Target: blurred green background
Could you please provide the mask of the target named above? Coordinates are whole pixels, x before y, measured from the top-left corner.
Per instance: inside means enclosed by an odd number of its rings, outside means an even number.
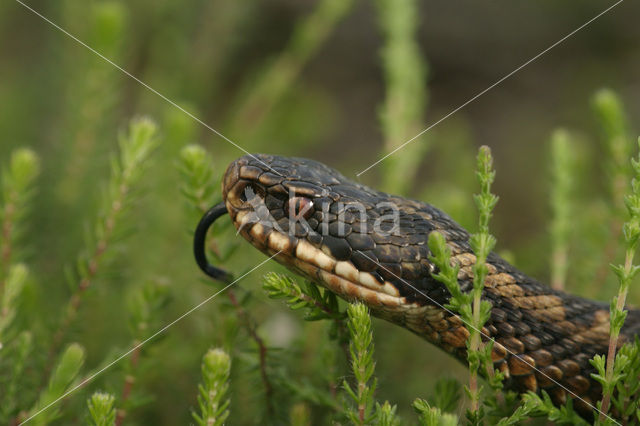
[[[376,2],[339,0],[193,1],[158,0],[102,1],[28,1],[29,5],[250,152],[310,157],[324,162],[351,177],[424,128],[433,123],[614,3],[588,0],[579,2],[443,1],[417,2],[414,52],[425,61],[417,64],[419,105],[402,137],[390,140],[389,123],[380,119],[393,81],[390,63],[396,64],[400,81],[412,58],[384,56],[386,15],[393,13]],[[23,241],[34,277],[23,302],[35,335],[48,339],[71,293],[64,274],[85,246],[85,238],[98,212],[118,136],[134,116],[149,116],[160,126],[159,147],[143,177],[142,190],[127,221],[130,234],[84,296],[78,317],[65,341],[78,341],[87,348],[87,369],[93,369],[131,346],[126,302],[132,291],[149,283],[165,288],[170,298],[149,334],[212,294],[219,286],[203,279],[192,258],[190,240],[197,218],[180,198],[179,150],[190,143],[202,144],[214,158],[216,186],[228,162],[244,153],[14,1],[0,3],[0,164],[5,165],[13,149],[26,145],[40,154],[42,170]],[[601,87],[614,88],[626,106],[631,136],[640,128],[640,3],[626,1],[415,141],[415,164],[400,183],[394,177],[402,168],[382,164],[359,177],[361,182],[427,201],[445,210],[473,231],[475,221],[473,160],[479,144],[492,147],[498,176],[493,190],[501,197],[491,224],[499,246],[523,270],[547,282],[549,274],[549,137],[558,125],[571,131],[577,172],[572,196],[576,206],[570,255],[581,267],[570,267],[568,286],[574,292],[606,300],[614,294],[615,282],[612,277],[595,289],[590,284],[602,262],[602,244],[608,237],[607,169],[603,164],[603,135],[590,105],[593,94]],[[211,346],[226,346],[233,355],[231,424],[250,424],[264,417],[263,395],[254,348],[220,296],[186,318],[144,349],[127,424],[184,424],[190,421],[190,409],[195,408],[201,356]],[[402,416],[409,417],[411,400],[430,396],[436,378],[449,374],[466,380],[464,369],[435,348],[400,329],[374,321],[380,398],[396,403]],[[274,367],[301,381],[320,363],[322,345],[315,336],[326,334],[323,324],[307,323],[260,291],[260,275],[279,266],[270,263],[244,280],[238,293],[252,297],[247,304],[268,344],[283,348]],[[91,391],[104,388],[118,395],[126,369],[116,365],[63,403],[62,412],[77,412]],[[242,241],[225,267],[238,275],[264,258],[247,244]],[[30,374],[36,384],[47,353],[43,349]],[[322,409],[310,403],[316,422],[323,422]],[[77,416],[66,416],[62,424],[82,422]],[[631,303],[640,303],[637,290],[631,292]],[[335,379],[347,372],[342,364]],[[407,105],[417,99],[400,98]]]

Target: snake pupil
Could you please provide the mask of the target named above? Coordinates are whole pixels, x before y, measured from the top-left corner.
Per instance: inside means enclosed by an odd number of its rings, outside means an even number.
[[[303,218],[308,219],[313,213],[313,203],[310,199],[303,197],[294,197],[288,200],[287,207],[287,211],[288,215],[294,219],[298,220]]]

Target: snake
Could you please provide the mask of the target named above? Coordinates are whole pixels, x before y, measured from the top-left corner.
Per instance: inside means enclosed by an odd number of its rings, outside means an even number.
[[[470,234],[443,211],[427,203],[378,191],[347,178],[337,171],[315,160],[263,154],[248,154],[232,162],[222,177],[222,201],[205,214],[198,227],[194,241],[196,259],[201,268],[213,278],[229,282],[230,274],[209,264],[205,256],[204,242],[207,229],[219,217],[228,213],[238,233],[253,246],[297,274],[327,289],[346,301],[364,303],[373,315],[407,329],[465,363],[469,331],[458,315],[447,308],[451,295],[444,284],[434,278],[437,268],[430,258],[428,239],[431,232],[441,233],[451,253],[451,262],[459,267],[458,281],[462,291],[469,292],[473,286],[473,266],[477,260],[470,245]],[[491,314],[481,331],[483,340],[493,339],[491,358],[495,369],[504,373],[504,388],[521,393],[546,391],[555,405],[561,405],[572,399],[577,412],[589,418],[602,393],[602,386],[591,376],[595,371],[589,360],[598,354],[606,354],[609,344],[609,305],[554,289],[530,277],[493,252],[486,259],[488,270],[481,297],[491,303]],[[619,344],[632,340],[640,333],[640,310],[630,308],[619,338]]]

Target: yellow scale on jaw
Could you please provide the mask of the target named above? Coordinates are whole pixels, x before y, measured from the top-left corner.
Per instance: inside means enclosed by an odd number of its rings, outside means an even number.
[[[330,252],[325,246],[321,249],[314,246],[305,240],[291,237],[278,231],[274,227],[270,227],[268,231],[261,223],[253,223],[254,218],[248,210],[239,210],[234,218],[234,222],[242,234],[264,249],[267,254],[273,254],[281,252],[275,259],[281,257],[280,262],[287,266],[293,263],[299,270],[313,280],[320,278],[328,285],[332,287],[331,290],[353,300],[358,299],[370,301],[371,304],[378,304],[389,308],[402,306],[403,309],[420,308],[417,304],[408,304],[405,298],[401,297],[395,286],[387,281],[380,283],[369,273],[358,271],[352,263],[347,261],[338,261],[330,256]],[[237,198],[238,191],[229,191],[226,202],[230,208],[242,201]],[[291,254],[295,244],[295,257]]]

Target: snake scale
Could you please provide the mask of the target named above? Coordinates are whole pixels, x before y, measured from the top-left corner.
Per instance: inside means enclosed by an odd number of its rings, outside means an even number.
[[[452,260],[460,266],[458,280],[464,292],[472,287],[472,266],[476,260],[469,244],[469,234],[445,213],[429,204],[377,191],[348,179],[335,170],[313,160],[257,154],[241,157],[229,165],[222,182],[223,203],[215,207],[205,227],[227,212],[240,234],[255,247],[293,271],[330,290],[345,300],[364,302],[373,314],[409,330],[465,362],[468,332],[461,320],[445,308],[450,296],[445,286],[432,277],[435,268],[429,260],[428,235],[432,232],[442,233],[452,253]],[[520,392],[546,390],[555,404],[562,404],[570,397],[574,398],[574,405],[584,416],[590,416],[592,406],[601,398],[601,386],[590,377],[593,370],[588,360],[607,351],[609,336],[609,305],[555,290],[527,276],[493,252],[487,259],[489,270],[482,296],[492,304],[491,316],[482,331],[484,337],[495,339],[492,356],[495,367],[506,374],[505,387]],[[640,332],[640,311],[630,309],[621,336],[621,343],[633,338]],[[201,254],[198,264],[215,278],[224,278],[224,272],[208,265]],[[203,235],[196,243],[196,253],[204,243]]]

